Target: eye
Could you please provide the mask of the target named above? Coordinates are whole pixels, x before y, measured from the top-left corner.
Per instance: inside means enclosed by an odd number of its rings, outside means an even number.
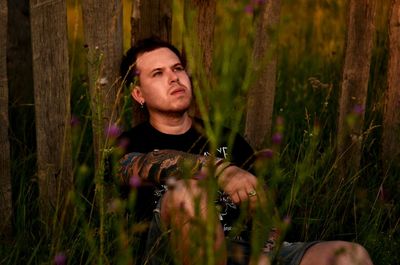
[[[183,66],[182,65],[179,65],[175,66],[173,70],[175,71],[173,72],[177,72],[184,71],[185,70]]]
[[[160,75],[162,75],[162,71],[155,71],[154,73],[153,71],[152,77],[162,76]]]

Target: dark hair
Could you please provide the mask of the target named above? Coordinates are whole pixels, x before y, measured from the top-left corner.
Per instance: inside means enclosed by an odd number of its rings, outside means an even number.
[[[122,78],[125,78],[125,83],[128,85],[133,82],[135,75],[137,75],[135,64],[138,57],[144,53],[152,51],[161,48],[167,48],[176,54],[179,59],[184,67],[186,63],[185,59],[177,48],[168,42],[162,40],[156,37],[151,37],[140,40],[132,47],[127,51],[122,60],[120,68],[120,73]]]

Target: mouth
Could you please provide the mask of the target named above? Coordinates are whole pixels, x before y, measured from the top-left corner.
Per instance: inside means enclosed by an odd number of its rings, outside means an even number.
[[[184,87],[178,86],[180,87],[176,87],[171,90],[170,94],[173,95],[177,95],[186,93],[186,89]]]

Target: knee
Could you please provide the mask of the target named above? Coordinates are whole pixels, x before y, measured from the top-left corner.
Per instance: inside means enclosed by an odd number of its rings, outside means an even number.
[[[335,263],[338,264],[359,264],[372,265],[372,262],[366,249],[361,245],[357,243],[348,242],[342,241],[338,241],[334,243],[338,245],[335,248],[336,250],[333,257],[332,257],[334,260],[336,255],[338,262]]]
[[[366,249],[360,244],[343,241],[328,241],[319,243],[310,248],[305,254],[301,262],[301,265],[320,264],[324,264],[335,265],[333,264],[350,265],[360,264],[367,265],[371,265],[373,264]]]
[[[161,204],[161,216],[163,220],[170,219],[171,216],[175,216],[178,218],[185,216],[191,218],[198,214],[199,210],[205,208],[206,203],[204,195],[201,190],[196,180],[178,180],[164,195]]]

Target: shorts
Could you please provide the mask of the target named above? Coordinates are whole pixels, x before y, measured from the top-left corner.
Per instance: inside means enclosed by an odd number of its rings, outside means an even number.
[[[168,230],[162,227],[160,212],[161,206],[161,199],[154,210],[154,214],[148,230],[144,257],[142,259],[144,264],[156,265],[165,264],[173,264],[173,257],[169,248]],[[287,265],[298,265],[308,248],[321,241],[313,241],[311,242],[294,242],[296,243],[283,242],[273,260],[272,264]],[[242,240],[235,240],[227,238],[226,240],[228,257],[227,261],[227,265],[245,265],[249,264],[249,261],[251,249],[250,243]]]

